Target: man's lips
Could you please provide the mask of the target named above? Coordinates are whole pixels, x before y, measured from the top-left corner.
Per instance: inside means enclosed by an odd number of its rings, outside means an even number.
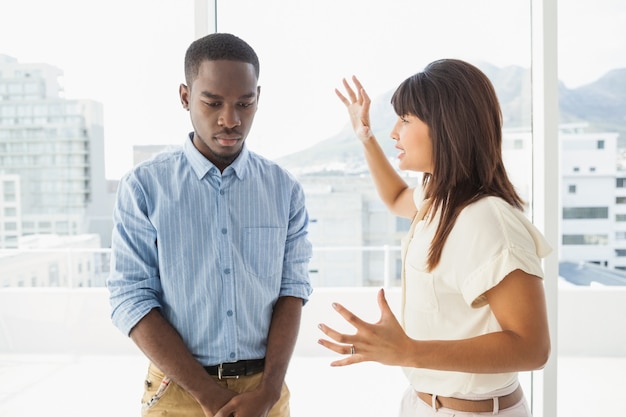
[[[242,135],[226,135],[222,134],[224,135],[216,135],[214,136],[217,141],[221,144],[225,146],[231,146],[238,142],[238,141],[242,139]]]

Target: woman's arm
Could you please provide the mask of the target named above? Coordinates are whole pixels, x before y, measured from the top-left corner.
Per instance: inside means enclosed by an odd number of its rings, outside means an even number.
[[[544,367],[550,352],[550,341],[542,279],[519,270],[512,272],[497,285],[485,294],[492,310],[503,330],[467,339],[457,340],[417,340],[409,338],[401,327],[388,305],[381,289],[378,298],[382,318],[376,323],[366,323],[341,305],[335,304],[335,309],[358,330],[354,335],[342,334],[322,324],[320,328],[327,336],[336,341],[320,340],[320,344],[338,353],[350,354],[350,345],[355,345],[355,354],[334,362],[332,366],[341,366],[366,361],[374,361],[389,365],[474,373],[494,373],[533,370]]]
[[[349,83],[344,79],[343,84],[349,99],[344,96],[337,88],[335,92],[346,107],[350,116],[352,126],[358,138],[363,144],[365,158],[373,178],[374,183],[381,199],[392,213],[402,217],[413,218],[417,210],[413,198],[413,191],[400,176],[391,165],[371,130],[369,112],[371,101],[358,79],[353,75],[352,79],[358,94],[354,92]]]
[[[495,373],[533,370],[542,368],[548,359],[550,351],[550,341],[543,283],[541,279],[518,269],[512,272],[497,285],[485,293],[490,307],[502,330],[473,338],[455,341],[412,341],[412,354],[407,355],[407,366],[442,370],[478,373]]]

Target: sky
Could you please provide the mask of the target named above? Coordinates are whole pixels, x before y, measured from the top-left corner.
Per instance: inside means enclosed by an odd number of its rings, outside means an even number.
[[[346,126],[347,114],[333,92],[343,77],[358,75],[372,98],[388,91],[433,60],[448,57],[487,62],[502,67],[510,65],[530,66],[530,8],[528,0],[341,0],[292,1],[288,0],[219,0],[217,30],[238,34],[253,46],[261,59],[261,103],[247,144],[252,149],[272,159],[305,149],[333,135]],[[106,178],[115,179],[132,167],[132,145],[180,144],[191,127],[187,113],[180,105],[177,88],[183,80],[183,54],[194,37],[193,0],[0,0],[0,54],[10,55],[21,62],[38,62],[53,65],[65,72],[62,81],[67,99],[91,99],[101,102],[104,108]],[[622,0],[560,0],[559,5],[559,77],[570,89],[593,82],[611,69],[626,67],[626,3]]]

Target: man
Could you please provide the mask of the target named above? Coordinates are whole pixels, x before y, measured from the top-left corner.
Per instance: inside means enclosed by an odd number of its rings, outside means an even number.
[[[150,360],[141,415],[198,416],[289,416],[289,394],[284,379],[297,337],[302,307],[312,291],[307,273],[312,248],[307,238],[308,217],[302,188],[291,175],[274,163],[248,150],[244,145],[257,109],[260,91],[258,84],[259,64],[256,53],[246,42],[230,34],[212,34],[192,42],[185,55],[185,82],[179,89],[182,106],[189,111],[193,130],[180,149],[163,153],[136,167],[121,180],[114,212],[111,274],[108,282],[114,324],[130,337]]]

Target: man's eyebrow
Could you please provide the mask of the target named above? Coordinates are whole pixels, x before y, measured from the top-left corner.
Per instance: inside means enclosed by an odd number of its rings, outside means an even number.
[[[222,100],[225,98],[220,95],[209,92],[207,91],[203,91],[205,92],[201,92],[201,96],[202,96],[209,99],[218,100]],[[255,98],[257,94],[255,93],[257,92],[250,92],[239,97],[239,99],[246,99]]]

